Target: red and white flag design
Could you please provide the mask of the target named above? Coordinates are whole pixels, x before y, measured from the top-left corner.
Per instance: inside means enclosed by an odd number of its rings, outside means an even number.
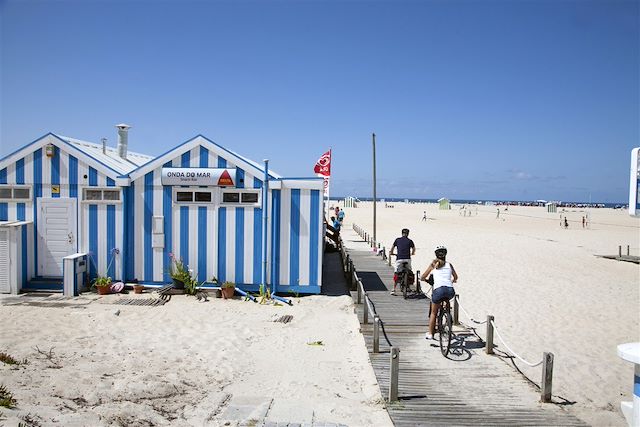
[[[320,157],[316,164],[314,168],[314,172],[319,175],[326,177],[330,177],[331,155],[331,150],[329,150]]]

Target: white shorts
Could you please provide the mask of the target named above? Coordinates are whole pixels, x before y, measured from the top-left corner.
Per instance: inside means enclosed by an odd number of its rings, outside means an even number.
[[[399,272],[402,268],[404,263],[407,263],[407,268],[410,270],[412,270],[411,263],[411,259],[397,259],[395,263],[396,269],[395,267],[395,272]]]

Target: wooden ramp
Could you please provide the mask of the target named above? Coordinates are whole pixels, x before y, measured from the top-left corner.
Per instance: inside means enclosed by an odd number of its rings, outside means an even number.
[[[343,239],[348,254],[352,259],[357,273],[383,324],[386,337],[380,334],[380,353],[372,353],[373,327],[371,323],[362,325],[362,331],[383,397],[387,398],[389,393],[390,347],[386,339],[395,347],[400,348],[398,391],[399,401],[388,404],[388,412],[396,426],[439,425],[486,425],[523,426],[527,425],[582,426],[586,424],[557,404],[539,404],[540,392],[502,358],[484,354],[484,341],[472,329],[463,327],[456,328],[456,340],[449,358],[442,357],[437,341],[425,340],[429,300],[424,297],[404,299],[400,296],[391,296],[393,270],[369,249],[353,230],[344,230]],[[357,305],[358,316],[363,322],[363,305]],[[370,313],[369,322],[374,318]]]

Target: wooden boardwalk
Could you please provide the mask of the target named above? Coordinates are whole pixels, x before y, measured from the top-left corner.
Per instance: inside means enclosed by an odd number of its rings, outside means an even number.
[[[400,348],[398,392],[399,401],[388,404],[388,411],[395,426],[442,425],[460,425],[523,426],[527,425],[582,426],[586,424],[557,404],[539,404],[540,392],[501,358],[484,354],[484,341],[471,329],[460,327],[456,329],[457,338],[449,358],[442,357],[437,341],[427,341],[424,337],[427,327],[428,300],[424,297],[406,299],[391,295],[393,269],[375,255],[355,232],[344,227],[342,236],[346,250],[353,261],[357,273],[383,324],[386,335],[393,346]],[[368,323],[361,328],[383,397],[388,398],[390,361],[389,346],[381,331],[380,338],[380,353],[372,353],[373,325]],[[362,323],[363,317],[363,305],[357,305],[357,313]],[[370,313],[369,322],[374,319]]]

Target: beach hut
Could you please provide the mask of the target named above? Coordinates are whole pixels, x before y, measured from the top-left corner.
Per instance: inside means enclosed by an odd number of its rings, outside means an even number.
[[[0,220],[17,227],[10,232],[0,226],[0,276],[2,276],[2,259],[10,255],[1,242],[19,234],[21,267],[20,275],[11,275],[12,286],[0,287],[14,293],[24,289],[46,289],[63,291],[63,259],[73,259],[74,275],[85,268],[89,279],[101,274],[126,282],[135,280],[148,286],[160,286],[171,281],[168,273],[171,256],[183,260],[197,277],[199,282],[230,281],[244,291],[257,291],[262,282],[278,292],[319,293],[322,277],[323,211],[321,178],[285,178],[271,171],[265,172],[265,167],[224,148],[199,134],[156,158],[128,151],[128,125],[118,125],[118,148],[113,148],[52,134],[48,134],[0,160]],[[262,216],[265,205],[269,215]]]
[[[344,207],[347,208],[357,208],[357,199],[354,197],[349,196],[344,199]]]
[[[450,200],[446,198],[440,198],[439,200],[438,198],[439,209],[442,210],[449,210],[450,208]]]
[[[547,202],[546,204],[547,212],[550,213],[556,213],[557,211],[557,203],[555,202]]]

